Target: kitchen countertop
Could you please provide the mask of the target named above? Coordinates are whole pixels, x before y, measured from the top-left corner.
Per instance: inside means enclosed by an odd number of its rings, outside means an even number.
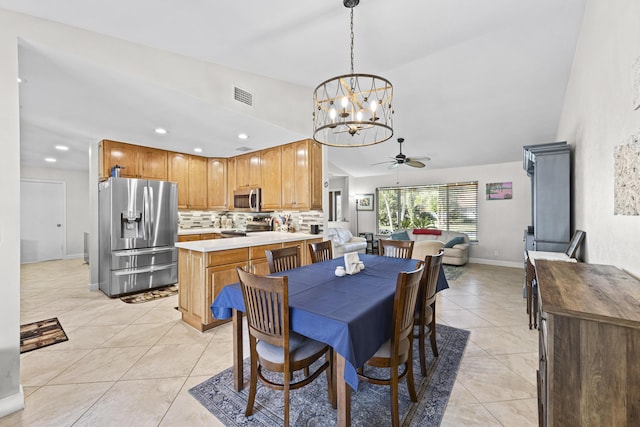
[[[246,236],[221,239],[192,241],[193,242],[179,242],[175,243],[175,247],[200,252],[212,252],[230,249],[243,248],[275,243],[322,238],[321,234],[294,233],[286,232],[276,232],[269,231],[265,232],[254,232],[250,233]],[[207,233],[203,231],[199,233],[190,233],[195,234]],[[197,229],[200,230],[214,230],[212,229]]]

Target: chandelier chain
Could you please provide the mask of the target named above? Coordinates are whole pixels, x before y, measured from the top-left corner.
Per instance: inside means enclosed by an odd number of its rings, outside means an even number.
[[[354,72],[354,27],[353,10],[353,6],[350,10],[350,54],[351,74],[352,76],[350,80],[350,85],[352,90],[354,90],[354,80],[353,76]]]

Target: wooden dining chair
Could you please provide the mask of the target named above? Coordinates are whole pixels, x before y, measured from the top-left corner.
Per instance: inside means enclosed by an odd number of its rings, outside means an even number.
[[[442,249],[437,255],[426,255],[424,262],[424,271],[421,279],[420,296],[414,318],[414,326],[418,326],[418,334],[412,337],[418,339],[421,371],[423,376],[427,376],[426,359],[426,336],[430,337],[431,349],[435,358],[439,356],[436,340],[436,289],[444,252]]]
[[[245,416],[252,415],[254,406],[258,379],[267,387],[284,391],[284,425],[289,426],[289,391],[300,388],[312,382],[325,370],[327,378],[329,400],[335,408],[335,398],[331,372],[332,352],[331,348],[325,344],[290,331],[288,297],[288,280],[286,276],[280,277],[255,275],[237,267],[237,272],[242,290],[249,333],[250,355],[250,387]],[[295,371],[304,370],[324,355],[326,361],[312,373],[295,382],[291,382]],[[262,368],[283,374],[283,384],[277,383],[266,378],[262,372]]]
[[[327,240],[319,243],[309,243],[308,245],[312,263],[316,263],[333,259],[332,246],[331,240]]]
[[[379,255],[383,256],[410,259],[412,256],[414,244],[415,242],[411,240],[403,240],[379,239]]]
[[[299,246],[293,246],[280,249],[266,250],[265,253],[270,272],[271,274],[299,267],[300,265]]]
[[[394,301],[392,323],[392,337],[380,347],[378,351],[364,365],[379,368],[389,368],[389,378],[380,378],[366,375],[364,367],[358,369],[359,379],[374,384],[390,386],[391,400],[391,411],[392,423],[394,427],[399,426],[398,399],[398,382],[406,378],[409,394],[412,401],[417,402],[413,373],[413,341],[414,313],[424,267],[423,263],[419,261],[419,267],[411,272],[402,272],[398,274]],[[399,375],[398,368],[404,364],[404,370]]]

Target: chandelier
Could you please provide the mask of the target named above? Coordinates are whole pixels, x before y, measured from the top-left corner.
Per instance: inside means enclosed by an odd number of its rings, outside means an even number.
[[[353,8],[359,4],[359,0],[343,0],[344,7],[350,8],[350,48],[351,70],[350,74],[341,75],[327,80],[318,85],[314,91],[313,138],[318,142],[329,146],[342,147],[356,147],[372,145],[385,141],[393,136],[392,119],[393,110],[392,106],[393,86],[387,79],[371,74],[354,74],[354,41]]]

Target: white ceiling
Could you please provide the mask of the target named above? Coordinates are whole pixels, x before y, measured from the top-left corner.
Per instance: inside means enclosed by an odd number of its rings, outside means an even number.
[[[363,0],[355,10],[355,71],[385,76],[394,84],[394,139],[370,148],[329,149],[330,170],[364,177],[391,172],[384,165],[370,166],[398,153],[397,137],[405,137],[404,151],[407,155],[432,157],[426,167],[435,169],[521,160],[521,146],[554,141],[584,7],[585,0],[538,0],[531,2],[507,0]],[[311,110],[308,134],[217,107],[208,102],[98,67],[83,59],[65,56],[44,46],[35,46],[26,41],[20,45],[20,75],[26,80],[20,87],[22,165],[45,166],[42,158],[52,155],[59,159],[55,167],[88,169],[87,145],[105,138],[187,152],[198,146],[204,149],[203,155],[224,157],[238,154],[236,135],[240,127],[252,136],[242,144],[258,149],[311,136]],[[80,0],[0,0],[0,8],[16,11],[309,88],[309,103],[295,108],[310,108],[313,88],[323,80],[349,71],[348,11],[339,0],[324,1],[262,0],[228,1],[114,0],[107,2]],[[72,148],[68,153],[53,153],[58,142]],[[163,138],[152,131],[158,125],[171,131]]]

